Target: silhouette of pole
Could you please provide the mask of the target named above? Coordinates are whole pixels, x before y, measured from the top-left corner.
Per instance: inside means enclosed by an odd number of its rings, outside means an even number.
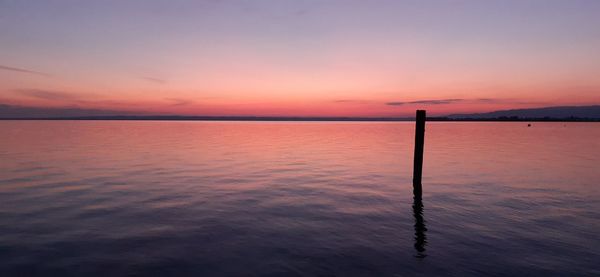
[[[426,110],[416,110],[416,120],[415,141],[414,160],[413,183],[413,188],[415,196],[420,198],[422,190],[422,186],[421,182],[422,176],[423,154],[424,148],[424,138],[426,115]]]

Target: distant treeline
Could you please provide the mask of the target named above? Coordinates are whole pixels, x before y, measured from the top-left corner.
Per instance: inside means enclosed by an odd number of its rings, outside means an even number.
[[[564,118],[542,117],[531,117],[505,116],[489,118],[477,118],[475,117],[471,118],[467,117],[463,118],[437,117],[426,119],[429,121],[489,121],[512,122],[523,122],[527,121],[536,122],[600,122],[600,118],[590,118],[570,117]]]

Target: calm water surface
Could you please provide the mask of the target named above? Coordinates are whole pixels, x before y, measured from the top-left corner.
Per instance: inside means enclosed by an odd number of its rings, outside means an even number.
[[[263,276],[267,275],[302,276],[324,275],[351,276],[409,276],[432,275],[476,276],[600,276],[600,123],[535,123],[529,129],[525,123],[427,123],[422,203],[413,201],[411,180],[414,123],[238,122],[37,121],[0,121],[0,276],[170,276]]]

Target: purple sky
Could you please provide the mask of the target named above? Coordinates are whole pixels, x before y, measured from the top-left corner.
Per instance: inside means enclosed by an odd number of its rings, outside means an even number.
[[[559,105],[584,105],[600,103],[600,15],[600,1],[554,0],[525,1],[385,1],[369,0],[319,1],[257,0],[235,1],[14,1],[0,0],[0,103],[7,105],[140,111],[158,113],[222,115],[324,115],[391,116],[411,114],[415,108],[426,108],[434,114]]]

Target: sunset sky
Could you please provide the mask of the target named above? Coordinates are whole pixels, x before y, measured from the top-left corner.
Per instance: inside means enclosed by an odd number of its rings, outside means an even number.
[[[14,106],[96,109],[152,114],[302,116],[411,116],[416,108],[424,108],[434,115],[490,111],[502,109],[565,105],[600,104],[600,1],[555,0],[475,1],[283,0],[161,1],[38,1],[0,0],[0,104]]]

